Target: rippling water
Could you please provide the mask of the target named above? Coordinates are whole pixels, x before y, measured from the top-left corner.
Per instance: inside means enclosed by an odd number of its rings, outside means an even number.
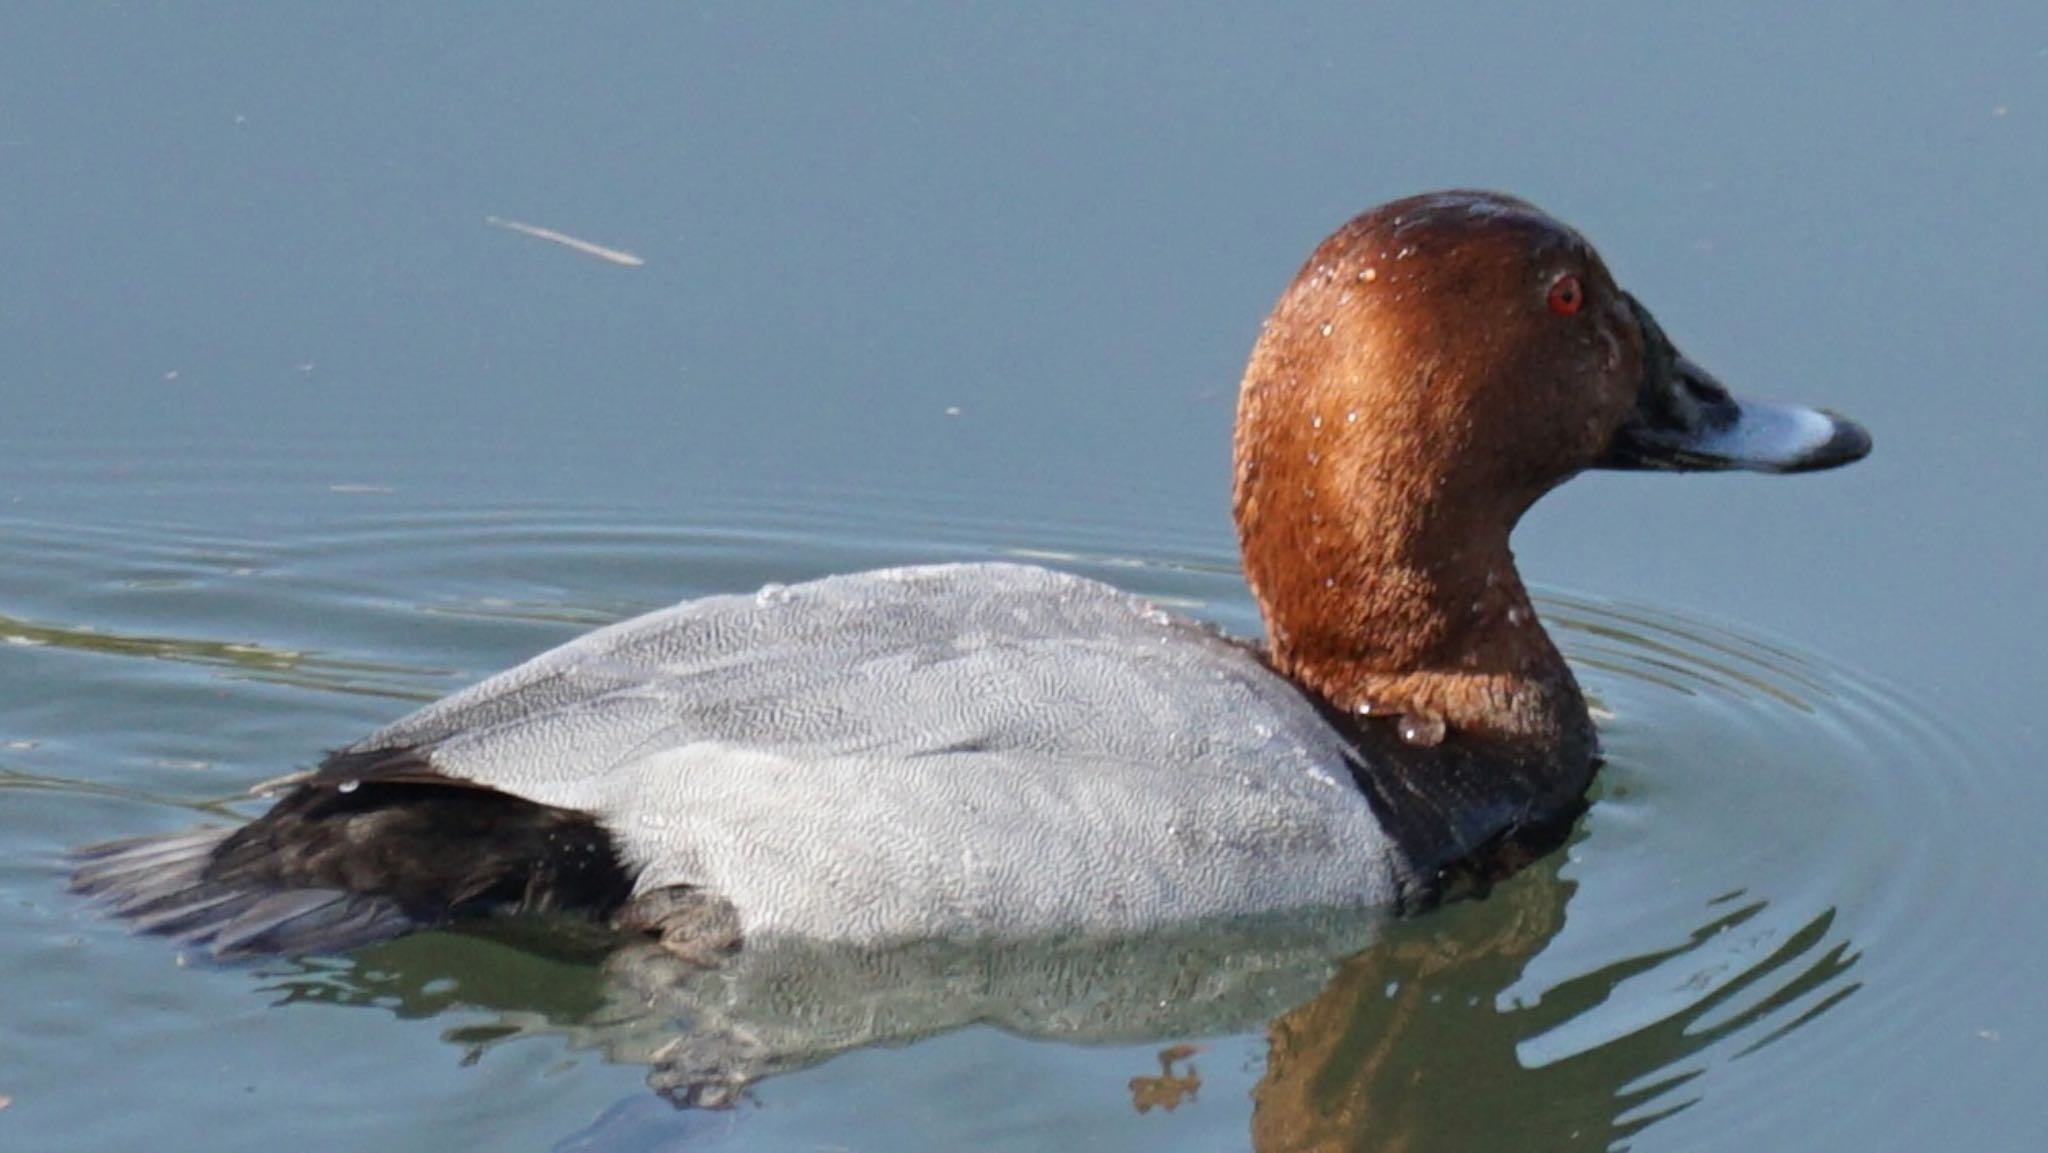
[[[463,510],[354,518],[239,538],[186,528],[0,521],[0,544],[16,562],[0,580],[0,842],[23,849],[0,859],[0,964],[40,997],[10,1010],[28,1054],[0,1090],[34,1107],[8,1119],[34,1148],[113,1147],[147,1140],[159,1111],[236,1118],[256,1148],[301,1125],[335,1141],[414,1149],[506,1139],[578,1149],[835,1145],[855,1108],[878,1143],[1038,1146],[1052,1139],[1127,1147],[1389,1148],[1588,1147],[1713,1136],[1727,1147],[1763,1147],[1816,1098],[1783,1090],[1803,1080],[1902,1090],[1886,1048],[1911,1035],[1922,994],[1951,982],[1999,979],[1958,963],[1988,934],[1985,905],[1953,899],[1959,885],[1997,872],[2007,846],[1983,829],[2011,763],[1889,688],[1789,643],[1639,605],[1547,593],[1540,607],[1595,700],[1609,761],[1571,844],[1479,900],[1351,938],[1174,943],[1158,958],[894,958],[890,980],[910,988],[902,966],[979,983],[953,1022],[927,996],[891,1003],[885,982],[863,986],[864,1037],[888,1044],[785,1061],[733,1113],[675,1113],[638,1085],[669,1033],[621,1008],[621,980],[577,934],[426,935],[339,960],[186,969],[165,941],[132,937],[64,891],[63,850],[80,842],[253,811],[238,793],[402,711],[594,625],[680,597],[905,560],[1023,555],[1119,583],[1243,632],[1257,623],[1231,558],[1158,534],[994,530],[941,503],[888,529],[841,519],[838,501],[800,495],[709,509],[697,529],[570,509]],[[1062,973],[1059,1011],[980,1025],[1008,972]],[[1267,967],[1225,1011],[1181,1021],[1165,1010],[1248,956]],[[101,1082],[132,1107],[109,1112],[65,1086]],[[970,543],[1033,536],[1057,543],[1019,553]],[[1150,1026],[1088,1031],[1071,1015]]]
[[[772,5],[403,7],[10,5],[0,39],[0,989],[0,1150],[851,1147],[1864,1149],[2037,1149],[2048,1126],[2048,1012],[2030,960],[2048,951],[2044,695],[2048,300],[2048,5],[1308,5],[1270,12],[1142,1],[1108,6]],[[207,968],[112,924],[62,891],[68,845],[252,812],[244,788],[589,626],[683,597],[883,563],[1022,555],[1108,577],[1244,631],[1255,626],[1227,547],[1227,445],[1235,380],[1262,314],[1316,238],[1370,202],[1458,183],[1524,194],[1580,227],[1685,349],[1737,390],[1835,406],[1870,426],[1878,449],[1855,469],[1804,479],[1587,477],[1536,508],[1515,543],[1531,578],[1629,595],[1631,604],[1549,596],[1544,608],[1602,707],[1610,764],[1576,840],[1483,900],[1390,928],[1349,961],[1233,942],[1230,958],[1274,965],[1264,1016],[1182,1038],[1071,1043],[974,1026],[787,1067],[736,1111],[675,1115],[643,1087],[646,1034],[584,945],[434,935],[318,965]],[[1202,941],[1120,961],[1188,1002]],[[520,219],[635,254],[631,268],[490,225]],[[923,957],[942,977],[1001,960]],[[1105,958],[1064,958],[1085,993]]]

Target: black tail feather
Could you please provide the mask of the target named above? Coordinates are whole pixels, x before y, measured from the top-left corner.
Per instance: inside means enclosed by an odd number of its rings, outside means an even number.
[[[421,926],[387,897],[336,890],[264,890],[237,880],[217,880],[208,876],[216,849],[237,830],[225,827],[100,844],[81,850],[72,888],[105,901],[116,914],[131,919],[138,931],[164,935],[204,948],[222,959],[252,954],[338,952],[395,936]]]
[[[466,782],[437,783],[421,769],[402,780],[303,783],[250,824],[110,842],[78,850],[73,889],[99,898],[137,928],[208,948],[217,957],[338,952],[467,916],[498,912],[565,911],[606,918],[630,896],[631,880],[605,831],[587,814],[546,806]]]

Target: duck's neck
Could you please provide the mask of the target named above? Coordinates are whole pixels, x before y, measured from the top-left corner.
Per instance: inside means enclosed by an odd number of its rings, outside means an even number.
[[[1268,627],[1271,663],[1347,714],[1396,716],[1404,739],[1427,746],[1452,733],[1503,743],[1535,755],[1575,760],[1589,755],[1595,742],[1584,699],[1568,666],[1541,626],[1514,564],[1507,537],[1513,522],[1460,514],[1443,489],[1369,492],[1362,506],[1326,509],[1313,491],[1269,492],[1241,472],[1237,512],[1247,574]]]

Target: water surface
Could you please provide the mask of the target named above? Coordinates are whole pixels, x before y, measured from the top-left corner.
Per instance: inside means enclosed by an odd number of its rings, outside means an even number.
[[[2048,17],[2013,4],[1934,12],[1301,11],[1284,20],[1165,8],[940,14],[753,6],[640,15],[443,8],[421,13],[22,9],[0,41],[0,947],[0,1144],[30,1148],[856,1147],[1385,1148],[2031,1148],[2047,1125],[2048,1013],[2024,963],[2048,944],[2038,905],[2043,614],[2048,255],[2037,204],[2048,173]],[[1588,477],[1540,506],[1516,540],[1549,622],[1599,702],[1610,761],[1573,843],[1481,900],[1392,927],[1259,1018],[1170,1035],[1086,1040],[975,1025],[790,1068],[724,1114],[669,1111],[614,1031],[608,977],[588,956],[439,933],[342,960],[227,968],[183,964],[162,941],[133,938],[62,891],[66,846],[252,812],[241,792],[425,701],[604,621],[683,598],[881,563],[1025,556],[1106,578],[1247,633],[1257,627],[1230,550],[1226,457],[1234,384],[1262,313],[1319,236],[1373,201],[1450,183],[1510,188],[1581,226],[1687,350],[1738,388],[1837,406],[1874,428],[1876,456],[1813,479]],[[637,255],[632,268],[490,225],[522,219]]]

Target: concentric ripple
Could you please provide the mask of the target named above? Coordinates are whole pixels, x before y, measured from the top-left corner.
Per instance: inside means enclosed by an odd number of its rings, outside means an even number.
[[[1515,1046],[1519,1064],[1528,1069],[1615,1063],[1618,1134],[1676,1115],[1719,1096],[1712,1126],[1723,1139],[1732,1118],[1767,1135],[1786,1080],[1821,1082],[1838,1070],[1874,1088],[1869,1059],[1911,1020],[1916,994],[1955,980],[1971,940],[1987,936],[1980,906],[1958,898],[1964,880],[1996,868],[1997,842],[1981,819],[2010,766],[1964,734],[1946,731],[1903,694],[1795,647],[1664,611],[1555,593],[1541,599],[1544,616],[1597,703],[1608,761],[1596,787],[1594,805],[1555,876],[1572,890],[1561,928],[1496,998],[1502,1011],[1525,1013],[1534,1025]]]

